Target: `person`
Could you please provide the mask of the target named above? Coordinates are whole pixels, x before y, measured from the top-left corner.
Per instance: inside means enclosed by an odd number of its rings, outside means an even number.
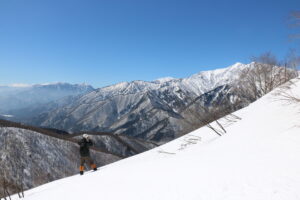
[[[95,172],[97,169],[97,168],[95,164],[90,155],[90,150],[89,150],[92,145],[93,147],[93,141],[90,139],[88,134],[83,134],[83,138],[77,143],[80,145],[80,157],[81,155],[80,164],[80,175],[83,175],[84,171],[84,164],[87,163],[91,166],[91,167]]]

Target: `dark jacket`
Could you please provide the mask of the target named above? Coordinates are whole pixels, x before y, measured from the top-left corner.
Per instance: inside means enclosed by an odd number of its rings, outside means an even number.
[[[77,143],[80,145],[80,153],[81,157],[90,157],[90,153],[89,149],[92,145],[93,147],[93,143],[92,140],[88,139],[90,140],[88,140],[84,138],[82,139]]]

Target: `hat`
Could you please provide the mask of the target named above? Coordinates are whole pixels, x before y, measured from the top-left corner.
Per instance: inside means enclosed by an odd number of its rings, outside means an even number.
[[[87,139],[88,137],[89,139],[89,135],[87,134],[83,134],[83,138]]]

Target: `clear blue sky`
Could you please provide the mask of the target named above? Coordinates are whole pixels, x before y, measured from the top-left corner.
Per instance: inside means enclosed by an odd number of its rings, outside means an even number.
[[[248,63],[250,57],[270,50],[279,57],[283,57],[289,48],[296,47],[294,43],[289,41],[288,35],[292,32],[288,25],[289,11],[300,10],[300,0],[0,0],[0,84],[25,83],[29,84],[51,82],[89,83],[96,87],[104,86],[124,81],[141,80],[153,80],[161,77],[170,76],[178,78],[185,77],[203,70],[213,69],[227,66],[239,62]]]

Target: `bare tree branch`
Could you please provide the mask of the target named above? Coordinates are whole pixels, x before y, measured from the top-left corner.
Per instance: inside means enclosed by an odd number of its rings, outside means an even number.
[[[296,56],[295,52],[290,51],[287,57],[283,62],[279,62],[274,55],[269,52],[263,54],[257,57],[252,58],[253,62],[253,66],[247,68],[241,71],[239,81],[237,84],[237,91],[243,95],[250,96],[254,100],[259,98],[271,91],[275,88],[292,79],[298,76],[297,67],[300,62],[300,58]]]

